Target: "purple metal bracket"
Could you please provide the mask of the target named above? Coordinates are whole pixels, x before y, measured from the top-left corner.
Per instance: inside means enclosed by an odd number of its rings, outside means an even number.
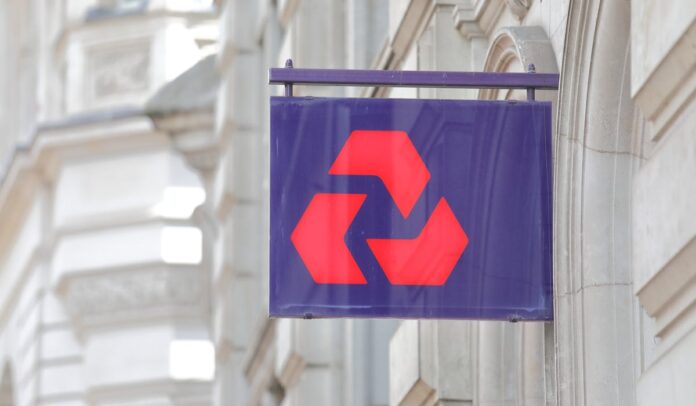
[[[285,83],[285,96],[290,98],[293,94],[293,87],[292,83]],[[293,64],[292,59],[287,59],[285,64],[285,68],[287,69],[291,69],[293,68]]]
[[[401,87],[437,87],[527,89],[528,99],[534,101],[534,89],[559,89],[559,74],[536,73],[533,64],[530,64],[526,73],[466,72],[428,71],[363,70],[321,69],[296,69],[292,67],[292,62],[289,58],[285,68],[270,68],[269,73],[269,84],[280,84],[285,85],[286,95],[292,95],[292,84],[344,86],[378,86]]]
[[[534,101],[535,99],[535,89],[534,87],[531,87],[527,88],[527,100],[530,101]],[[536,72],[535,65],[533,64],[529,64],[527,68],[527,72],[531,74],[537,73]]]

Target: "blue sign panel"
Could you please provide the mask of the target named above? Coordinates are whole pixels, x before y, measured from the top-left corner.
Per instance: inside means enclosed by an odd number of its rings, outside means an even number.
[[[271,148],[270,315],[277,317],[372,317],[531,320],[552,320],[551,113],[549,102],[535,102],[271,97]]]

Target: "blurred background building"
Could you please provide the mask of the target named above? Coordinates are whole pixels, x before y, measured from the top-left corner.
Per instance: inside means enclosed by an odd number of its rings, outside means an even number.
[[[5,0],[0,3],[0,376],[0,406],[55,405],[286,405],[692,405],[696,396],[696,124],[696,4],[689,0],[432,0]],[[267,86],[267,68],[282,65],[290,57],[297,67],[518,72],[533,62],[538,72],[560,72],[561,90],[537,94],[554,103],[554,323],[366,320],[272,320],[267,317],[268,278],[269,96],[283,91]],[[526,97],[517,91],[380,88],[297,88],[296,95],[330,96],[513,99]]]

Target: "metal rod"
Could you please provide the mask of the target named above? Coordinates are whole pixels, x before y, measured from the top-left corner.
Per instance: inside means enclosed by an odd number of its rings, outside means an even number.
[[[292,82],[285,82],[285,97],[289,97],[293,96],[293,86]],[[293,64],[292,59],[287,59],[285,63],[285,68],[287,69],[291,69],[293,68]]]
[[[269,73],[269,84],[285,84],[287,93],[288,86],[293,84],[346,86],[379,86],[402,87],[439,87],[480,88],[559,89],[559,75],[542,73],[510,73],[476,72],[415,71],[363,70],[315,69],[297,69],[290,67],[286,68],[270,68]]]
[[[530,101],[534,101],[535,99],[535,88],[533,87],[528,87],[527,90],[527,100]],[[530,74],[535,74],[536,72],[535,65],[533,64],[529,64],[527,68],[527,72]]]

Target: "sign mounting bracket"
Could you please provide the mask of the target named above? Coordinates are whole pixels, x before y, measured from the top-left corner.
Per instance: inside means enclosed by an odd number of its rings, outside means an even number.
[[[527,101],[535,101],[535,89],[550,90],[557,90],[559,86],[559,74],[545,73],[537,73],[534,64],[529,64],[526,72],[516,73],[440,71],[406,71],[384,70],[318,69],[297,69],[293,67],[292,59],[287,59],[284,68],[269,68],[269,84],[285,85],[285,96],[293,96],[293,84],[320,86],[372,86],[405,87],[458,88],[527,89]]]

